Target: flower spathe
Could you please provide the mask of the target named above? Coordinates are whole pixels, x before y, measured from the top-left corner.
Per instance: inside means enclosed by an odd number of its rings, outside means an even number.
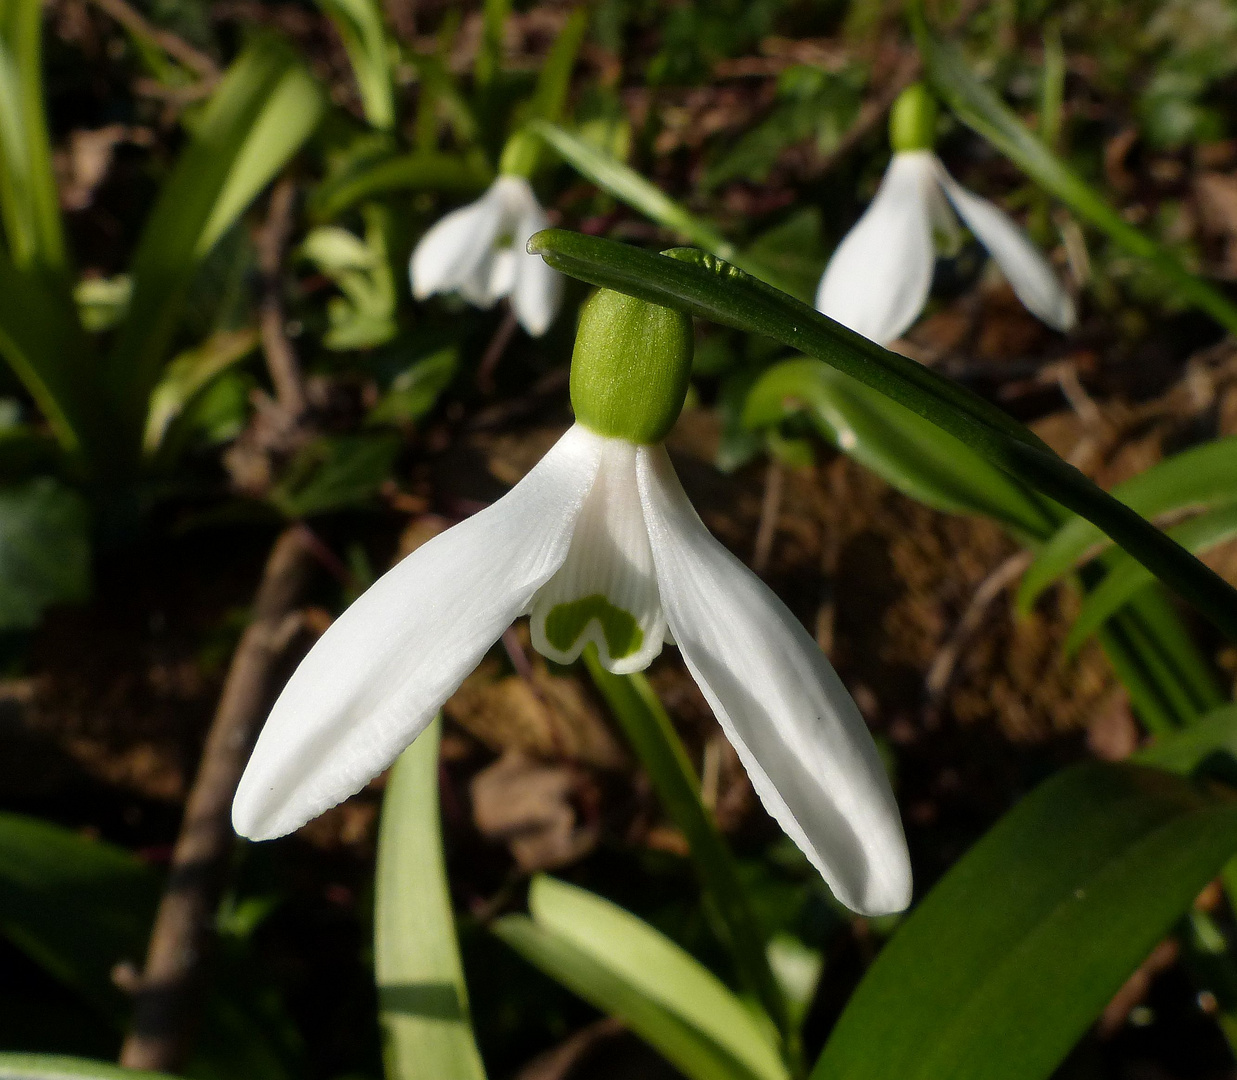
[[[620,428],[625,420],[615,409],[626,373],[598,391],[595,378],[575,378],[590,365],[580,342],[596,327],[655,322],[660,311],[671,320],[684,317],[625,297],[613,304],[585,306],[573,367],[573,398],[579,420],[504,498],[419,547],[361,596],[323,635],[288,682],[261,734],[234,801],[236,831],[255,840],[284,835],[361,788],[412,742],[515,618],[529,613],[533,646],[556,662],[569,663],[590,643],[607,669],[622,673],[643,669],[673,640],[742,761],[763,803],[848,907],[868,915],[902,910],[910,901],[910,868],[898,810],[881,761],[858,709],[816,643],[773,592],[712,536],[690,505],[663,445],[593,430],[586,421],[599,415]],[[668,350],[681,348],[669,331],[660,335]]]
[[[410,260],[410,276],[413,295],[420,301],[435,293],[458,292],[473,305],[486,308],[507,296],[522,327],[534,337],[545,333],[558,312],[562,294],[562,277],[538,256],[528,254],[526,247],[529,237],[547,227],[548,220],[527,179],[514,175],[500,175],[480,199],[446,215],[427,231],[417,245]]]
[[[882,345],[900,337],[922,311],[930,290],[935,262],[935,234],[957,236],[959,216],[1000,267],[1016,295],[1031,312],[1056,330],[1067,331],[1075,322],[1075,305],[1047,260],[1011,218],[996,205],[958,185],[932,150],[924,148],[895,152],[874,200],[834,253],[821,279],[816,298],[817,310]]]

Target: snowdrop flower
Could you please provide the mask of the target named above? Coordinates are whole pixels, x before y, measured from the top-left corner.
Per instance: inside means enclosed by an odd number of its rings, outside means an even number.
[[[881,345],[900,337],[922,311],[932,282],[936,252],[935,234],[954,239],[959,235],[958,216],[994,258],[1022,303],[1035,315],[1057,330],[1066,331],[1075,323],[1075,306],[1046,259],[1011,218],[995,205],[957,184],[932,150],[936,107],[923,84],[914,84],[900,96],[891,115],[890,131],[894,154],[874,201],[835,251],[819,284],[816,309]]]
[[[525,176],[508,174],[499,176],[480,199],[445,216],[424,235],[414,250],[409,267],[413,294],[419,301],[435,293],[457,291],[471,303],[485,309],[507,296],[520,323],[533,337],[544,334],[557,314],[562,294],[562,277],[539,257],[526,252],[527,240],[548,225],[547,217]]]
[[[711,535],[688,501],[662,442],[682,408],[691,364],[692,330],[688,316],[604,290],[583,308],[569,384],[577,422],[504,498],[419,547],[361,596],[322,636],[286,685],[263,729],[236,795],[232,819],[239,834],[260,840],[286,834],[361,788],[414,740],[514,619],[529,613],[533,647],[557,663],[570,663],[591,645],[607,669],[621,674],[644,669],[672,640],[736,750],[766,808],[811,860],[843,904],[869,915],[902,910],[911,900],[910,868],[898,810],[879,756],[859,711],[815,641],[773,592]]]

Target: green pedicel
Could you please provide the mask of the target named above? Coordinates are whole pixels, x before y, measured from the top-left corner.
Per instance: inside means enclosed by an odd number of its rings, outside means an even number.
[[[934,149],[938,106],[925,84],[916,82],[902,92],[896,100],[891,110],[889,128],[890,143],[895,153]]]
[[[613,605],[602,594],[594,594],[572,602],[556,605],[548,614],[545,621],[545,635],[550,644],[564,653],[568,653],[586,629],[590,621],[595,619],[601,626],[611,660],[618,660],[636,653],[643,643],[643,632],[631,614]]]

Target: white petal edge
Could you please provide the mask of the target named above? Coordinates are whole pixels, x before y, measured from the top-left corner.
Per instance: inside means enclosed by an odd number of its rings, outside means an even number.
[[[740,757],[765,807],[817,868],[838,899],[857,913],[875,915],[904,910],[911,900],[911,870],[897,805],[871,736],[858,709],[817,644],[772,591],[710,534],[689,503],[663,447],[641,447],[636,468],[666,619],[688,667]]]
[[[940,184],[961,218],[997,263],[1020,301],[1034,314],[1051,327],[1063,332],[1072,328],[1076,319],[1075,303],[1061,283],[1053,267],[1012,218],[993,203],[964,188],[953,179],[943,165],[937,162]]]
[[[527,244],[533,235],[548,227],[548,217],[530,192],[531,204],[522,216],[516,228],[514,247],[517,267],[512,295],[513,309],[526,332],[535,337],[543,335],[557,316],[563,296],[563,279],[561,274],[550,267],[540,255],[527,252]]]
[[[425,728],[447,698],[564,561],[578,514],[599,466],[601,438],[577,426],[568,431],[527,476],[500,501],[425,543],[380,579],[342,614],[309,652],[280,695],[255,746],[232,806],[236,832],[255,840],[284,835],[355,792],[390,763]]]
[[[508,199],[496,181],[479,199],[446,215],[428,230],[418,243],[410,259],[410,279],[414,298],[422,300],[435,293],[452,291],[479,276],[489,278],[488,268],[493,258],[496,243],[508,217]]]
[[[872,203],[834,252],[819,285],[815,306],[821,312],[881,345],[897,339],[916,320],[927,299],[936,262],[931,226],[932,202],[937,184],[935,157],[927,151],[895,153]]]

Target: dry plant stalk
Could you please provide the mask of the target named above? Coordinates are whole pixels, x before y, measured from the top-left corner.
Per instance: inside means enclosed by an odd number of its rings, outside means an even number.
[[[130,1068],[163,1071],[179,1068],[191,1048],[204,991],[204,964],[235,841],[230,818],[231,802],[261,723],[273,701],[280,665],[303,623],[299,609],[315,559],[302,524],[285,529],[271,550],[255,600],[254,615],[234,653],[188,800],[149,944],[145,969],[137,986],[132,1028],[121,1047],[120,1064]]]

